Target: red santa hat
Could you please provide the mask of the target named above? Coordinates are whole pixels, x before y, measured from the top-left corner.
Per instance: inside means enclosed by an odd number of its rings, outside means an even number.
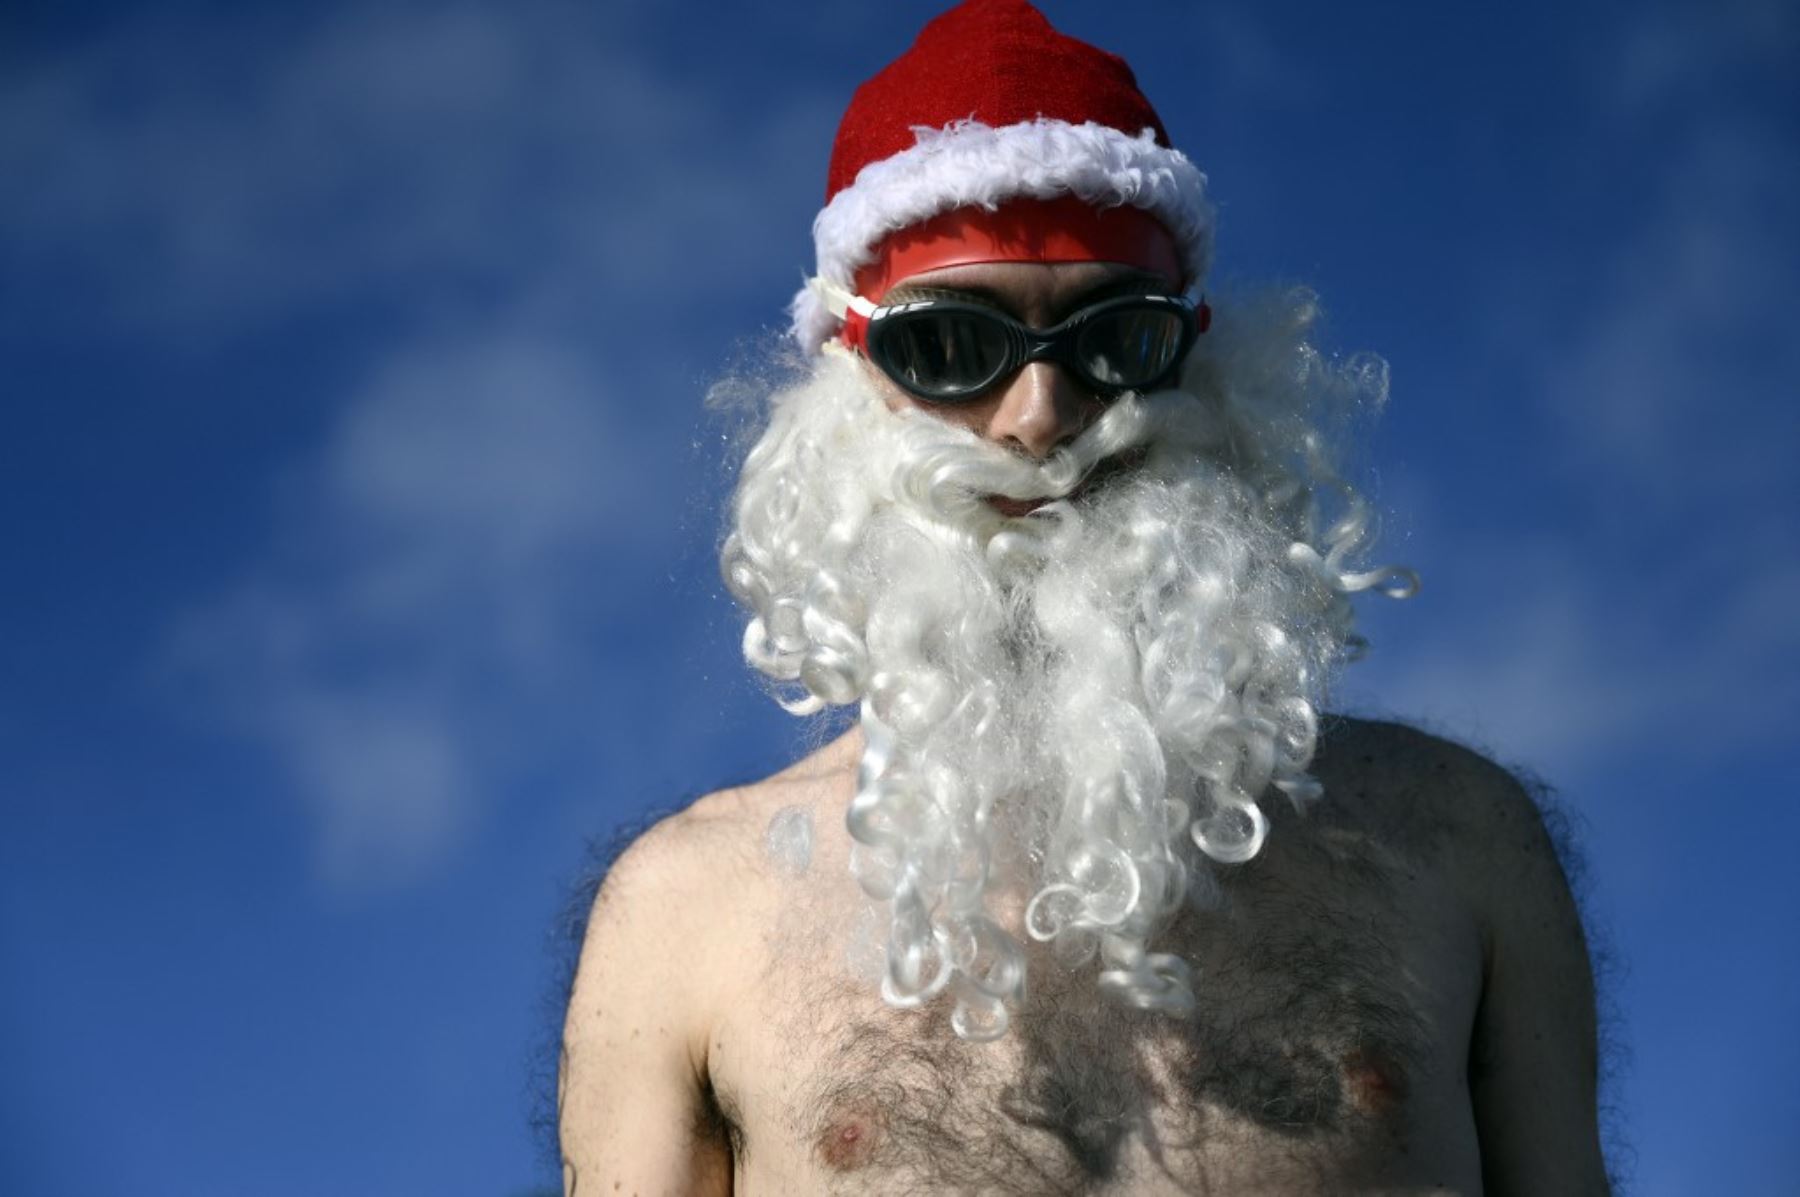
[[[969,0],[928,23],[909,50],[857,89],[840,125],[830,161],[826,205],[813,223],[818,279],[850,292],[900,233],[960,211],[993,212],[1012,201],[1057,201],[1066,216],[1070,197],[1097,212],[1117,211],[1136,219],[1110,218],[1097,243],[1117,243],[1141,232],[1143,212],[1172,246],[1188,286],[1198,283],[1210,265],[1213,224],[1205,177],[1170,141],[1124,60],[1059,32],[1026,0]],[[815,352],[839,327],[821,295],[809,287],[793,302],[794,334],[808,352]]]

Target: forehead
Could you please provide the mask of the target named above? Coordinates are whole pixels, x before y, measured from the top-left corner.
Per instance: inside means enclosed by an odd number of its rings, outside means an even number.
[[[948,266],[908,276],[891,287],[883,301],[912,289],[964,291],[1021,312],[1061,309],[1093,292],[1126,286],[1141,287],[1148,292],[1172,292],[1174,288],[1162,275],[1120,263],[1086,261],[1054,263],[1032,262],[990,262]]]

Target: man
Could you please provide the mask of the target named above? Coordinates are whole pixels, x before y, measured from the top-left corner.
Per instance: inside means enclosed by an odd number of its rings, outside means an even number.
[[[1202,303],[1213,225],[1203,176],[1171,143],[1123,61],[1058,34],[1023,0],[972,0],[929,24],[911,49],[858,91],[841,125],[815,236],[819,270],[794,307],[805,376],[772,397],[769,424],[744,464],[722,557],[727,584],[750,612],[744,652],[796,714],[855,705],[852,729],[773,779],[709,796],[647,832],[614,866],[593,912],[567,1015],[559,1106],[566,1189],[573,1193],[1592,1193],[1606,1190],[1596,1131],[1593,999],[1580,923],[1535,809],[1512,778],[1473,754],[1398,726],[1319,717],[1329,671],[1354,648],[1349,594],[1411,588],[1406,572],[1365,567],[1370,528],[1363,500],[1335,473],[1326,427],[1386,389],[1379,363],[1328,364],[1307,342],[1312,304],[1300,293]]]

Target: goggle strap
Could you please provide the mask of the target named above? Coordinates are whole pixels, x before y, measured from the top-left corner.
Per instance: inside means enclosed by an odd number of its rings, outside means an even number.
[[[865,347],[869,320],[878,309],[876,304],[821,277],[815,276],[806,283],[829,313],[844,322],[842,338],[846,344],[859,348]]]

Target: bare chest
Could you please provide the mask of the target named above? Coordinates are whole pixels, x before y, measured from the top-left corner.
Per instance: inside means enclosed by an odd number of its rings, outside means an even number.
[[[720,1103],[736,1130],[738,1192],[1064,1194],[1194,1192],[1477,1191],[1479,1168],[1464,1067],[1479,983],[1479,951],[1472,927],[1427,867],[1319,828],[1291,831],[1283,848],[1221,878],[1222,903],[1184,913],[1157,947],[1182,953],[1194,966],[1199,1009],[1191,1020],[1125,1009],[1100,997],[1090,968],[1068,971],[1046,954],[1033,959],[1029,995],[1007,1038],[996,1044],[966,1044],[949,1033],[947,1010],[893,1011],[841,965],[848,935],[772,936],[763,985],[715,1032],[713,1078]],[[841,924],[820,908],[815,927]]]

